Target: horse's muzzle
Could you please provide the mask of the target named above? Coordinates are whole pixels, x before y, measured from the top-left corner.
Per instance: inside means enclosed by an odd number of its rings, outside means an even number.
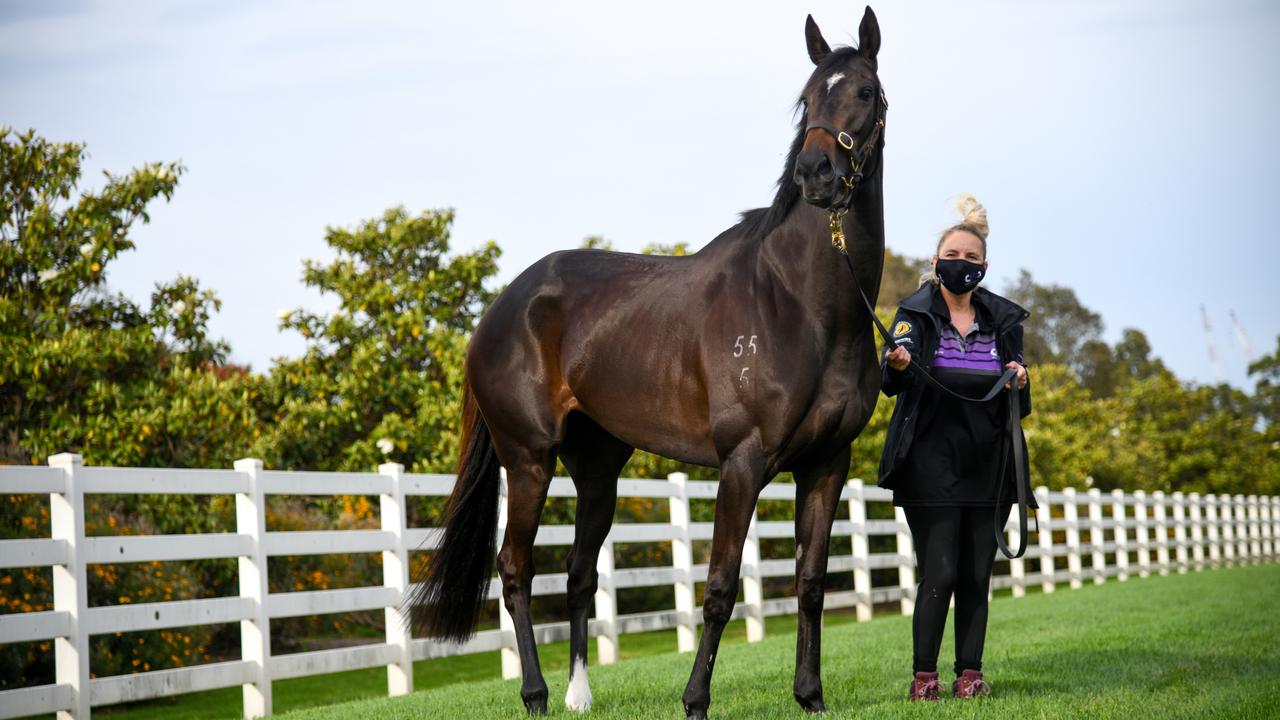
[[[797,157],[793,179],[800,187],[802,196],[806,202],[824,208],[830,208],[840,199],[844,188],[839,175],[827,154],[819,149],[806,149]]]

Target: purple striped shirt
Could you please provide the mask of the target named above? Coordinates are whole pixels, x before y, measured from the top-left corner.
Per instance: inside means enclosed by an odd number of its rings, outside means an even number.
[[[994,331],[981,327],[979,321],[975,319],[966,336],[962,338],[951,323],[947,322],[942,323],[941,335],[933,363],[933,368],[944,368],[983,372],[1001,373],[1002,369],[995,343]]]

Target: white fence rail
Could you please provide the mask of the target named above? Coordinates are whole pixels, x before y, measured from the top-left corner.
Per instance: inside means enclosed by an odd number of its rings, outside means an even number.
[[[0,467],[0,495],[49,494],[51,538],[0,541],[0,568],[53,567],[53,611],[0,615],[0,643],[54,640],[56,684],[0,691],[0,719],[57,711],[60,718],[89,718],[91,707],[241,685],[245,718],[270,715],[273,680],[385,666],[391,696],[413,691],[413,660],[499,650],[504,677],[519,671],[510,619],[500,605],[500,629],[482,631],[461,647],[409,637],[398,605],[408,586],[408,552],[434,546],[436,530],[406,526],[405,497],[448,495],[453,476],[407,474],[399,464],[382,465],[379,473],[266,472],[258,460],[239,460],[232,471],[84,467],[78,455],[53,456],[48,467]],[[1037,489],[1039,531],[1021,560],[1000,560],[993,584],[1019,597],[1037,584],[1045,593],[1090,582],[1276,560],[1280,549],[1280,497],[1079,491]],[[675,628],[678,651],[693,651],[700,620],[694,585],[707,579],[707,565],[694,563],[694,543],[712,539],[712,523],[691,521],[690,500],[714,500],[718,485],[675,474],[664,480],[620,480],[618,496],[668,499],[669,523],[615,523],[599,557],[600,581],[589,631],[597,640],[599,661],[610,664],[618,658],[619,635]],[[833,536],[850,537],[852,553],[829,558],[830,573],[853,572],[852,590],[827,593],[826,608],[854,608],[859,621],[871,618],[873,605],[898,603],[903,613],[913,612],[915,569],[910,535],[900,507],[892,520],[867,519],[869,503],[889,504],[890,492],[851,479],[842,493],[850,518],[834,522]],[[205,535],[85,537],[85,494],[235,494],[237,532]],[[241,660],[90,679],[89,636],[227,622],[241,623]],[[238,557],[239,596],[101,607],[88,606],[86,569],[88,565]],[[274,618],[380,609],[386,612],[386,637],[382,642],[340,649],[282,655],[271,653],[269,623]],[[268,593],[267,560],[271,556],[382,552],[384,578],[381,586],[305,592]],[[275,495],[379,495],[380,531],[266,532],[265,497]],[[794,576],[791,559],[761,559],[760,540],[794,537],[792,521],[753,521],[741,569],[745,601],[735,606],[734,618],[745,618],[750,642],[764,637],[764,617],[797,612],[795,597],[763,598],[764,579]],[[614,543],[672,542],[671,567],[614,568]],[[675,608],[657,612],[618,614],[618,589],[672,585]],[[542,526],[536,545],[568,545],[573,539],[573,526]],[[537,575],[534,595],[564,594],[565,573]],[[539,643],[568,639],[568,623],[550,623],[534,627]],[[766,487],[761,499],[794,501],[794,485],[778,483]],[[550,497],[573,497],[572,482],[557,477],[550,487]],[[872,570],[896,570],[896,584],[873,586]],[[893,552],[869,553],[872,537],[879,537]],[[491,582],[489,598],[499,598],[499,582]],[[1017,541],[1016,521],[1010,523],[1011,544]]]

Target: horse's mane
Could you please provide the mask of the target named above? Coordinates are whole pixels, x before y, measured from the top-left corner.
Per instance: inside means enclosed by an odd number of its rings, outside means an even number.
[[[806,117],[801,112],[797,125],[796,135],[789,150],[773,201],[769,206],[745,211],[740,215],[740,226],[747,237],[754,239],[764,238],[781,224],[800,197],[800,189],[793,179],[796,160],[804,144]],[[851,56],[858,52],[856,47],[841,47],[828,54],[814,72],[811,78],[825,78],[835,66],[843,64]],[[796,112],[801,109],[804,91],[795,103]]]

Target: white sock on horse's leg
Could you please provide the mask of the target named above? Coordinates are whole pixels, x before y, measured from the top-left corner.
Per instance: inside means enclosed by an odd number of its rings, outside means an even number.
[[[587,669],[583,660],[575,658],[572,666],[570,680],[565,699],[566,706],[572,710],[581,711],[590,710],[592,698],[588,680]]]

